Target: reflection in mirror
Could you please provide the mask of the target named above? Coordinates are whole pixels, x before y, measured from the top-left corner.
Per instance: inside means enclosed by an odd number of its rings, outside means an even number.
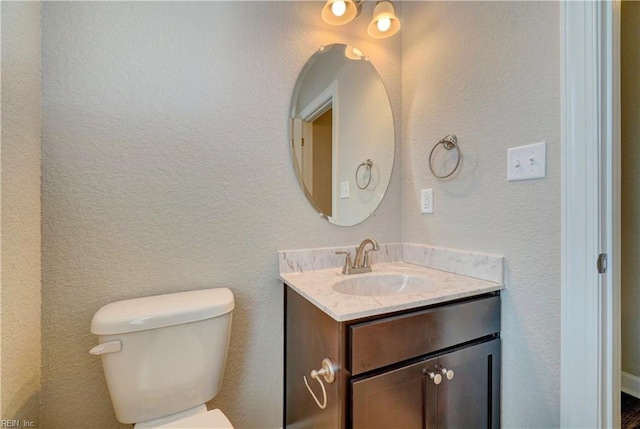
[[[309,201],[320,214],[334,224],[344,226],[355,225],[367,219],[379,205],[389,184],[394,160],[395,136],[391,106],[384,86],[376,70],[359,49],[345,45],[337,44],[322,48],[311,57],[298,77],[291,104],[290,137],[292,148],[292,159],[299,182]]]

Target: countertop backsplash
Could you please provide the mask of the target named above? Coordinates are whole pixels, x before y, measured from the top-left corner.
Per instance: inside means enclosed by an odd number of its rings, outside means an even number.
[[[380,250],[369,254],[371,265],[384,263],[403,262],[498,283],[503,283],[504,263],[504,256],[497,255],[407,243],[380,244]],[[346,256],[335,254],[336,251],[350,251],[354,258],[356,245],[339,247],[308,249],[279,251],[279,273],[284,274],[319,270],[342,267]]]

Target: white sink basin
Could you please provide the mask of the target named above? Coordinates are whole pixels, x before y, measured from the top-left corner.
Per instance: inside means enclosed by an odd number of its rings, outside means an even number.
[[[433,283],[430,279],[400,274],[390,273],[380,273],[382,274],[365,275],[347,278],[340,280],[333,285],[333,289],[337,292],[345,294],[361,296],[381,296],[406,295],[427,292],[433,289]]]

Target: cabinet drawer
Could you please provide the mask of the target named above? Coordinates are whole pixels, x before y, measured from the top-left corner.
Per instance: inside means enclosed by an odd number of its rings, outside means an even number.
[[[382,319],[351,325],[349,331],[350,357],[350,374],[355,375],[409,359],[499,332],[500,328],[500,296],[491,296]]]

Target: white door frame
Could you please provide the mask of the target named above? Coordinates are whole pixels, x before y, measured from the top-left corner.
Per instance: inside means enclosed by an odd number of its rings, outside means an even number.
[[[340,159],[339,155],[340,151],[340,143],[339,122],[340,114],[339,91],[339,81],[336,79],[326,88],[322,91],[306,106],[300,111],[300,116],[303,121],[312,122],[328,110],[332,108],[332,214],[326,214],[330,221],[337,221],[340,217],[340,179],[339,168]]]
[[[619,227],[620,208],[619,67],[619,0],[605,1],[566,1],[561,3],[562,85],[562,212],[561,361],[561,424],[562,428],[615,427],[620,426],[620,359],[619,332],[620,328]],[[598,274],[596,265],[599,253],[608,253],[608,268],[606,274]]]

